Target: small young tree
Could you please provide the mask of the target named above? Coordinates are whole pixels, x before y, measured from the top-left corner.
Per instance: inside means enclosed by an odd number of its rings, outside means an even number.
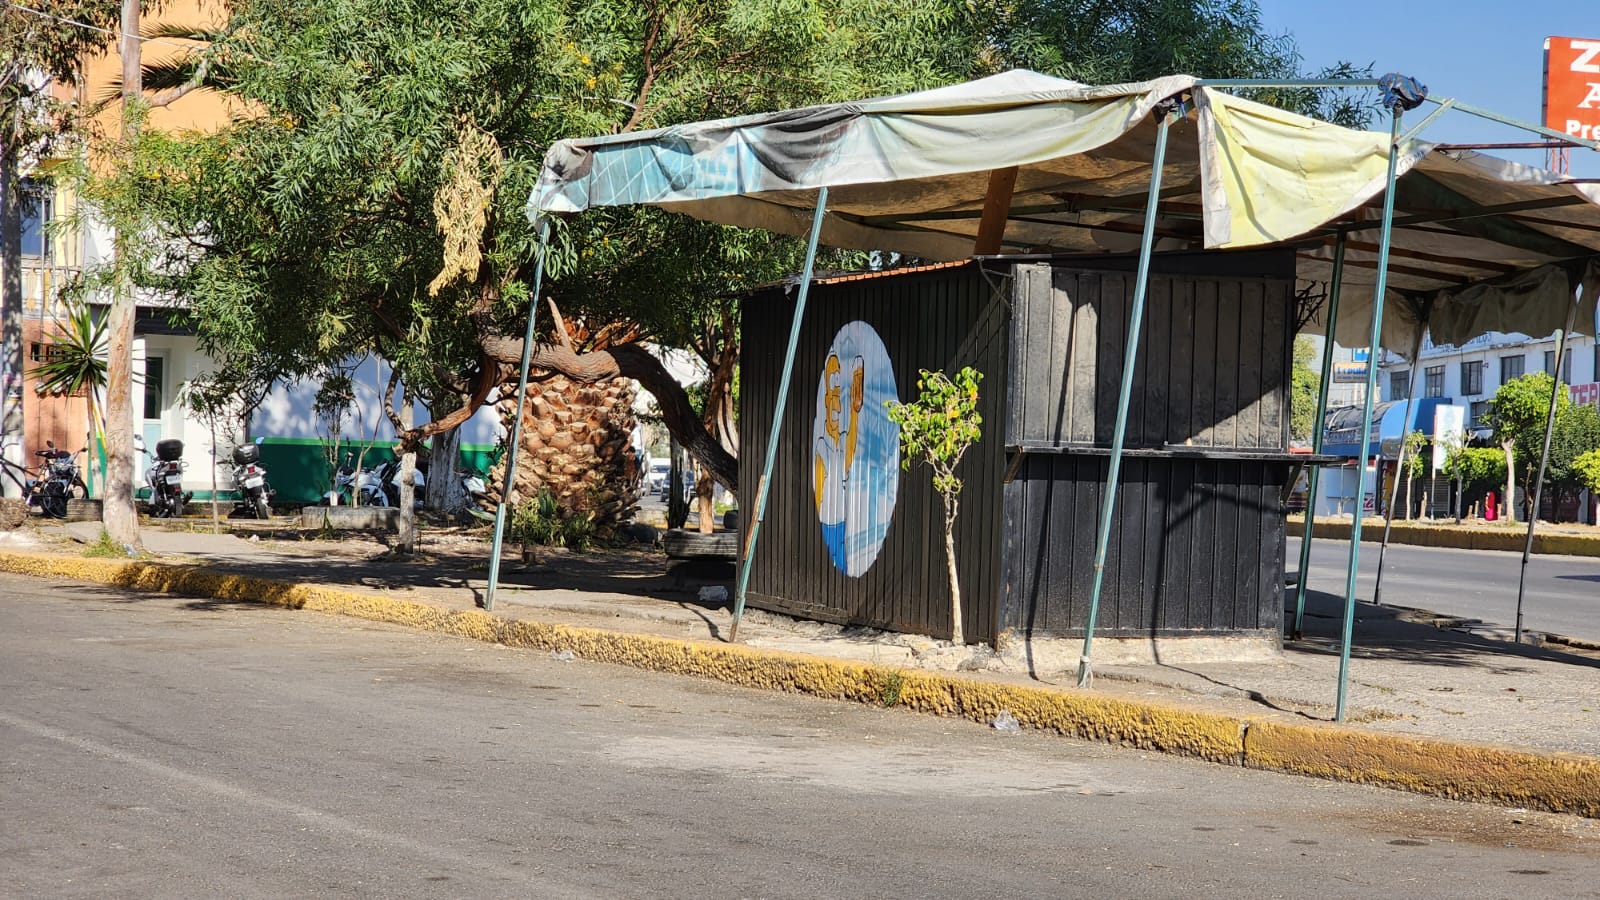
[[[983,375],[970,367],[964,367],[951,378],[940,372],[920,371],[917,399],[909,403],[887,402],[888,417],[900,427],[900,441],[903,451],[902,468],[908,470],[914,458],[921,458],[933,471],[933,485],[942,497],[944,511],[944,535],[953,627],[952,642],[964,645],[963,619],[954,538],[962,481],[955,473],[965,451],[980,439],[982,419],[977,411],[978,385]]]
[[[1534,372],[1509,381],[1502,385],[1491,400],[1488,421],[1505,454],[1507,465],[1506,506],[1508,519],[1515,519],[1513,491],[1516,481],[1521,480],[1526,503],[1532,503],[1533,484],[1542,450],[1552,391],[1556,391],[1557,418],[1570,403],[1565,388],[1545,372]]]

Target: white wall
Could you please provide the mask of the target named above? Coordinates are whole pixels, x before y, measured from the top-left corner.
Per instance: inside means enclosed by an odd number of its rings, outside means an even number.
[[[251,437],[282,438],[318,438],[323,436],[323,425],[315,418],[314,405],[321,381],[305,377],[294,382],[276,384],[250,422]],[[383,395],[392,369],[384,360],[369,356],[355,364],[352,376],[356,399],[351,413],[344,425],[344,438],[351,440],[386,442],[394,439],[395,431],[383,411]],[[462,444],[490,445],[499,442],[502,432],[492,402],[484,404],[462,428]],[[414,421],[419,425],[431,420],[431,413],[419,402],[413,406]],[[404,388],[402,383],[396,390],[397,402],[403,402]]]

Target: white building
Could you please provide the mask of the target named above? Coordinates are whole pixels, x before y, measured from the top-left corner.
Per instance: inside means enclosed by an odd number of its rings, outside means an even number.
[[[1555,373],[1556,344],[1554,335],[1535,339],[1525,335],[1493,332],[1474,339],[1461,346],[1425,342],[1420,357],[1420,373],[1414,373],[1414,367],[1398,355],[1386,352],[1380,365],[1379,388],[1381,400],[1406,400],[1414,376],[1418,398],[1441,398],[1468,408],[1468,428],[1487,436],[1484,419],[1488,411],[1488,402],[1503,383],[1530,372],[1544,371],[1570,386],[1570,396],[1575,403],[1600,406],[1600,349],[1592,336],[1574,336],[1568,340],[1560,374]]]

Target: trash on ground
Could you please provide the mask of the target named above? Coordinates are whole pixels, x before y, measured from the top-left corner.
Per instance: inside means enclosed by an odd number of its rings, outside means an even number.
[[[993,728],[998,731],[1005,732],[1017,732],[1021,730],[1021,726],[1019,722],[1009,710],[1003,710],[991,723]]]
[[[551,657],[556,660],[561,661],[571,661],[576,658],[574,653],[569,649],[564,649],[551,652]]]

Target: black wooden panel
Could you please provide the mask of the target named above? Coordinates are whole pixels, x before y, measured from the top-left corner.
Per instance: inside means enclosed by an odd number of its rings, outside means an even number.
[[[952,371],[968,364],[983,372],[980,407],[986,437],[966,455],[959,473],[972,487],[964,493],[957,538],[966,631],[972,640],[992,641],[997,627],[1003,509],[1000,490],[1008,387],[1009,297],[998,295],[974,266],[814,285],[802,330],[765,519],[754,556],[748,601],[753,606],[829,621],[864,624],[922,633],[948,634],[951,625],[940,503],[926,467],[917,463],[901,475],[892,519],[877,559],[860,577],[851,578],[832,564],[822,537],[811,484],[810,438],[821,371],[830,343],[843,324],[859,319],[871,325],[885,343],[902,400],[914,395],[919,369]],[[742,509],[753,510],[794,303],[792,292],[774,289],[750,295],[743,301],[740,492]]]
[[[1125,463],[1096,633],[1109,636],[1228,634],[1274,632],[1281,624],[1284,523],[1277,492],[1288,472],[1287,463],[1240,460],[1134,458]],[[1028,454],[1005,489],[1006,503],[1022,532],[1007,548],[1020,548],[1020,558],[1006,559],[1007,600],[1001,625],[1033,636],[1081,637],[1089,612],[1099,499],[1106,472],[1107,457],[1072,453]]]
[[[1210,447],[1219,445],[1216,424],[1218,413],[1218,367],[1217,338],[1219,327],[1218,283],[1214,281],[1199,281],[1194,285],[1195,301],[1193,317],[1194,337],[1192,347],[1192,378],[1193,398],[1190,419],[1193,443],[1199,446]]]

